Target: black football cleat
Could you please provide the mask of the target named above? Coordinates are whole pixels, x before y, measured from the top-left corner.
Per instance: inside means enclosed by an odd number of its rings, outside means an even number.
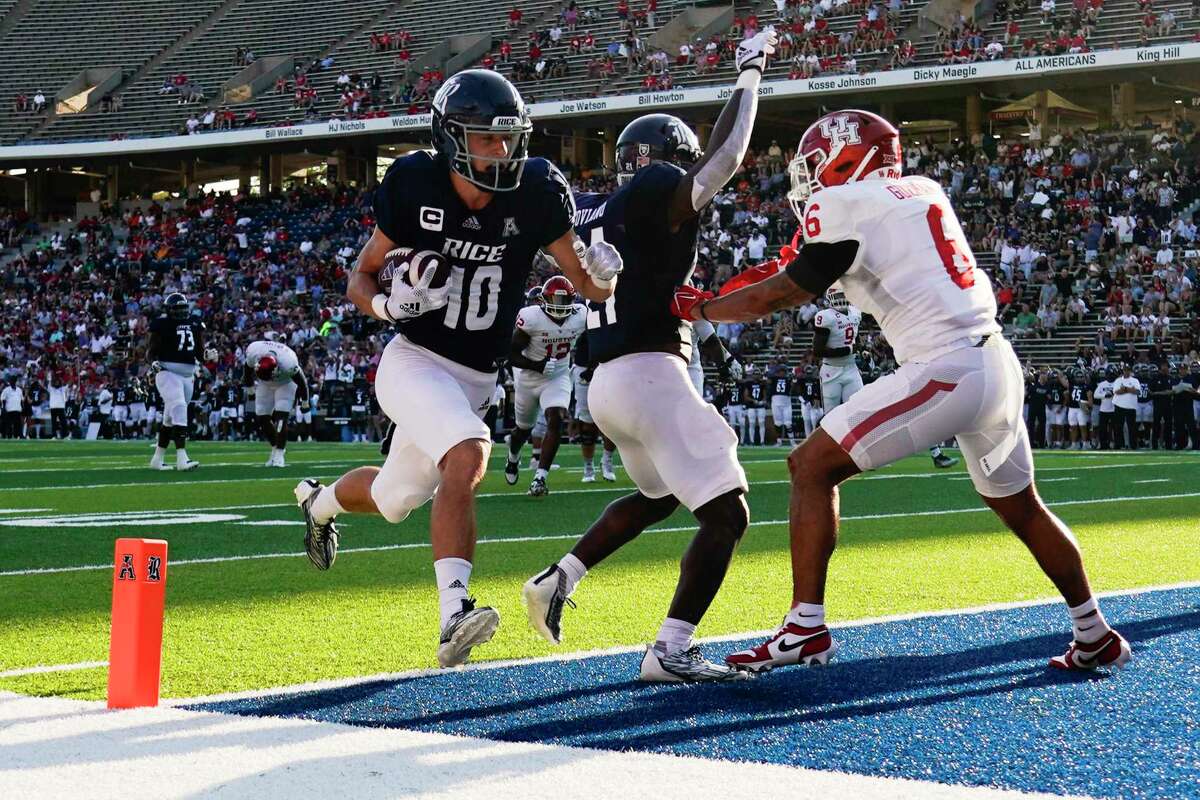
[[[933,463],[935,467],[940,469],[951,468],[959,463],[959,458],[947,456],[944,454],[940,454],[937,456],[933,457]]]
[[[331,519],[324,523],[318,523],[314,519],[310,510],[319,493],[327,488],[314,479],[304,479],[296,486],[295,495],[299,506],[303,511],[306,523],[305,548],[308,558],[318,570],[329,570],[335,561],[338,546],[339,536],[335,521]]]
[[[534,497],[545,497],[549,492],[545,477],[535,477],[531,482],[528,491],[528,495]]]

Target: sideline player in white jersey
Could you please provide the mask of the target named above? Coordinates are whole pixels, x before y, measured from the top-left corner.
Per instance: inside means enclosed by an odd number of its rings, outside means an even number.
[[[861,328],[862,312],[849,303],[842,291],[832,288],[827,295],[829,308],[820,310],[814,319],[814,332],[813,355],[822,359],[820,373],[822,388],[823,411],[827,413],[848,400],[864,386],[853,352],[856,337]],[[949,468],[955,466],[959,460],[943,453],[938,442],[929,451],[935,468]]]
[[[518,314],[508,361],[514,369],[515,427],[509,435],[505,480],[511,486],[518,481],[521,449],[538,421],[539,410],[544,411],[546,423],[536,472],[528,490],[530,496],[540,497],[548,494],[547,477],[557,452],[572,393],[571,354],[576,342],[586,329],[586,308],[575,302],[575,288],[567,278],[557,274],[546,281],[539,295],[539,303],[523,307]]]
[[[247,346],[244,357],[243,386],[255,388],[255,412],[263,439],[271,444],[271,452],[265,467],[286,467],[285,454],[287,439],[287,424],[298,394],[302,413],[309,410],[309,388],[295,352],[285,344],[268,339],[253,342]]]
[[[1108,625],[1091,590],[1075,537],[1043,504],[1034,486],[1032,455],[1022,414],[1023,370],[1010,344],[1002,338],[991,282],[980,269],[945,192],[936,182],[920,176],[901,177],[900,134],[887,120],[866,111],[844,111],[825,115],[807,130],[789,167],[792,184],[788,197],[802,221],[805,243],[783,269],[762,270],[758,282],[718,298],[686,287],[678,289],[672,310],[685,319],[705,318],[715,322],[746,322],[813,300],[837,283],[853,303],[877,319],[901,366],[827,412],[818,431],[788,456],[792,485],[790,530],[793,580],[792,604],[780,630],[762,645],[727,656],[727,664],[758,671],[788,664],[825,663],[837,650],[825,622],[824,596],[828,563],[838,539],[838,485],[860,472],[885,466],[934,443],[957,435],[975,490],[1021,540],[1066,600],[1075,636],[1064,655],[1050,659],[1051,667],[1074,670],[1123,665],[1130,657],[1130,645]]]
[[[858,309],[849,304],[843,292],[831,291],[828,295],[829,307],[819,310],[814,319],[813,359],[820,359],[820,372],[823,407],[827,413],[842,404],[863,388],[863,381],[854,356],[853,347],[861,325],[862,315]]]

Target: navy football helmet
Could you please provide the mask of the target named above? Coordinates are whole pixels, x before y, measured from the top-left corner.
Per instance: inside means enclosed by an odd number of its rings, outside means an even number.
[[[673,163],[687,170],[700,159],[703,152],[697,137],[690,127],[676,116],[657,113],[642,116],[632,121],[623,129],[616,143],[617,176],[619,185],[628,182],[638,170],[657,162]]]
[[[185,320],[189,318],[190,312],[190,305],[185,295],[179,292],[172,292],[165,298],[164,307],[169,318],[177,320]]]
[[[451,75],[437,92],[432,102],[432,136],[435,151],[447,161],[450,169],[481,189],[489,192],[510,191],[518,188],[528,155],[529,143],[533,128],[523,100],[517,90],[506,78],[491,70],[471,69]],[[467,134],[498,134],[508,137],[507,155],[501,157],[470,155]],[[490,163],[485,171],[476,170],[471,159]]]

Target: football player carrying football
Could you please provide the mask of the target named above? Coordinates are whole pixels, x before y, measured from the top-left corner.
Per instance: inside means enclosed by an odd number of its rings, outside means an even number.
[[[301,410],[307,410],[309,405],[309,388],[295,352],[285,344],[268,339],[252,342],[245,349],[242,384],[246,387],[254,386],[255,412],[263,440],[271,444],[271,452],[265,466],[279,468],[286,466],[287,424],[298,394]]]
[[[176,469],[183,471],[194,470],[199,463],[189,458],[186,449],[188,426],[188,406],[193,397],[195,377],[202,355],[204,324],[190,317],[190,304],[182,293],[172,292],[164,300],[165,313],[150,322],[148,351],[155,384],[163,402],[163,415],[157,438],[157,444],[150,463],[152,469],[170,469],[164,463],[165,451],[173,439],[176,449]]]
[[[775,33],[769,28],[740,44],[735,60],[740,71],[737,85],[713,128],[708,151],[702,154],[696,135],[678,118],[663,114],[643,115],[626,126],[616,144],[619,189],[610,195],[584,194],[577,196],[576,230],[587,239],[612,242],[623,257],[626,269],[610,301],[588,304],[587,333],[591,360],[596,364],[588,395],[589,411],[600,429],[618,445],[623,465],[638,491],[614,501],[565,557],[528,581],[523,590],[531,626],[553,644],[561,640],[561,609],[584,574],[647,528],[671,515],[681,503],[694,513],[700,527],[682,559],[680,578],[668,615],[642,659],[639,678],[646,681],[719,681],[746,677],[745,671],[707,661],[692,641],[694,631],[720,587],[734,551],[748,524],[745,475],[737,459],[737,437],[715,409],[698,394],[688,375],[692,337],[691,325],[674,318],[667,309],[675,286],[688,281],[695,266],[700,213],[739,168],[748,146],[757,106],[757,90],[766,58],[774,49]]]
[[[974,486],[985,502],[1024,543],[1067,602],[1075,640],[1050,664],[1067,670],[1123,665],[1130,657],[1130,645],[1107,624],[1092,593],[1074,535],[1044,506],[1034,486],[1032,456],[1022,413],[1023,373],[1019,362],[996,321],[996,305],[990,281],[975,265],[975,258],[945,193],[936,182],[921,176],[901,177],[900,132],[877,114],[851,110],[824,115],[806,131],[789,169],[793,186],[788,196],[803,226],[804,242],[782,271],[760,272],[758,282],[717,298],[682,285],[671,308],[679,317],[724,322],[751,321],[822,296],[835,282],[854,304],[875,317],[895,352],[901,368],[867,386],[822,418],[820,429],[788,456],[792,482],[790,527],[793,582],[792,605],[780,630],[764,644],[726,657],[729,664],[756,671],[794,663],[825,663],[837,648],[825,624],[824,594],[827,568],[838,534],[838,484],[860,472],[884,466],[937,442],[957,435]]]
[[[575,288],[567,278],[557,274],[546,281],[540,292],[540,302],[521,309],[517,317],[508,360],[514,370],[515,426],[509,436],[505,479],[510,486],[518,481],[521,449],[533,430],[540,409],[545,412],[546,432],[542,439],[537,469],[528,491],[530,496],[545,496],[549,492],[545,481],[558,450],[562,426],[566,422],[572,387],[570,356],[576,342],[584,332],[586,309],[575,301]]]
[[[376,513],[395,523],[432,498],[430,531],[441,618],[438,660],[444,667],[464,663],[473,647],[491,640],[500,620],[493,608],[476,607],[468,592],[476,537],[474,493],[486,470],[492,440],[484,421],[496,383],[496,360],[505,356],[536,252],[543,247],[586,298],[602,302],[609,297],[621,265],[618,253],[608,244],[585,249],[572,231],[573,199],[564,177],[548,160],[527,157],[532,125],[520,95],[505,78],[489,70],[466,70],[449,77],[432,102],[433,151],[416,151],[395,160],[374,195],[376,228],[358,258],[346,292],[361,312],[398,327],[381,357],[375,385],[378,403],[394,425],[383,468],[365,466],[348,472],[327,488],[309,478],[295,488],[307,522],[306,550],[315,567],[327,570],[334,561],[338,539],[334,519],[340,513]],[[430,266],[412,281],[396,273],[386,294],[377,276],[391,252],[402,247],[440,255],[451,268],[444,286],[434,286],[440,269]]]

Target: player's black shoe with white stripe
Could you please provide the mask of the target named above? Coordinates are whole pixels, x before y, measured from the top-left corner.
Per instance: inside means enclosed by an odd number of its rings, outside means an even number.
[[[299,506],[304,514],[307,528],[304,542],[307,555],[315,567],[321,570],[328,570],[333,564],[336,557],[339,535],[334,519],[319,524],[313,517],[311,509],[315,500],[321,492],[327,488],[314,479],[304,479],[296,486],[295,495]]]
[[[498,612],[490,607],[476,608],[473,598],[462,599],[462,610],[452,616],[441,633],[438,651],[439,664],[443,667],[449,667],[461,665],[469,658],[472,648],[490,641],[499,625],[500,618]]]
[[[529,496],[536,497],[541,497],[546,496],[549,492],[545,477],[535,476],[531,483],[527,492]]]
[[[943,469],[953,467],[959,463],[959,459],[955,457],[947,456],[944,454],[939,454],[933,457],[933,463],[936,468]]]
[[[563,570],[555,563],[542,573],[531,578],[523,585],[522,596],[526,606],[530,624],[533,629],[553,644],[561,644],[561,619],[564,604],[575,607],[575,603],[570,600],[566,587],[567,577]]]
[[[753,673],[724,664],[718,664],[705,659],[698,646],[682,649],[666,655],[662,654],[651,645],[646,651],[641,663],[639,679],[644,682],[684,682],[691,683],[745,680],[754,677]]]

